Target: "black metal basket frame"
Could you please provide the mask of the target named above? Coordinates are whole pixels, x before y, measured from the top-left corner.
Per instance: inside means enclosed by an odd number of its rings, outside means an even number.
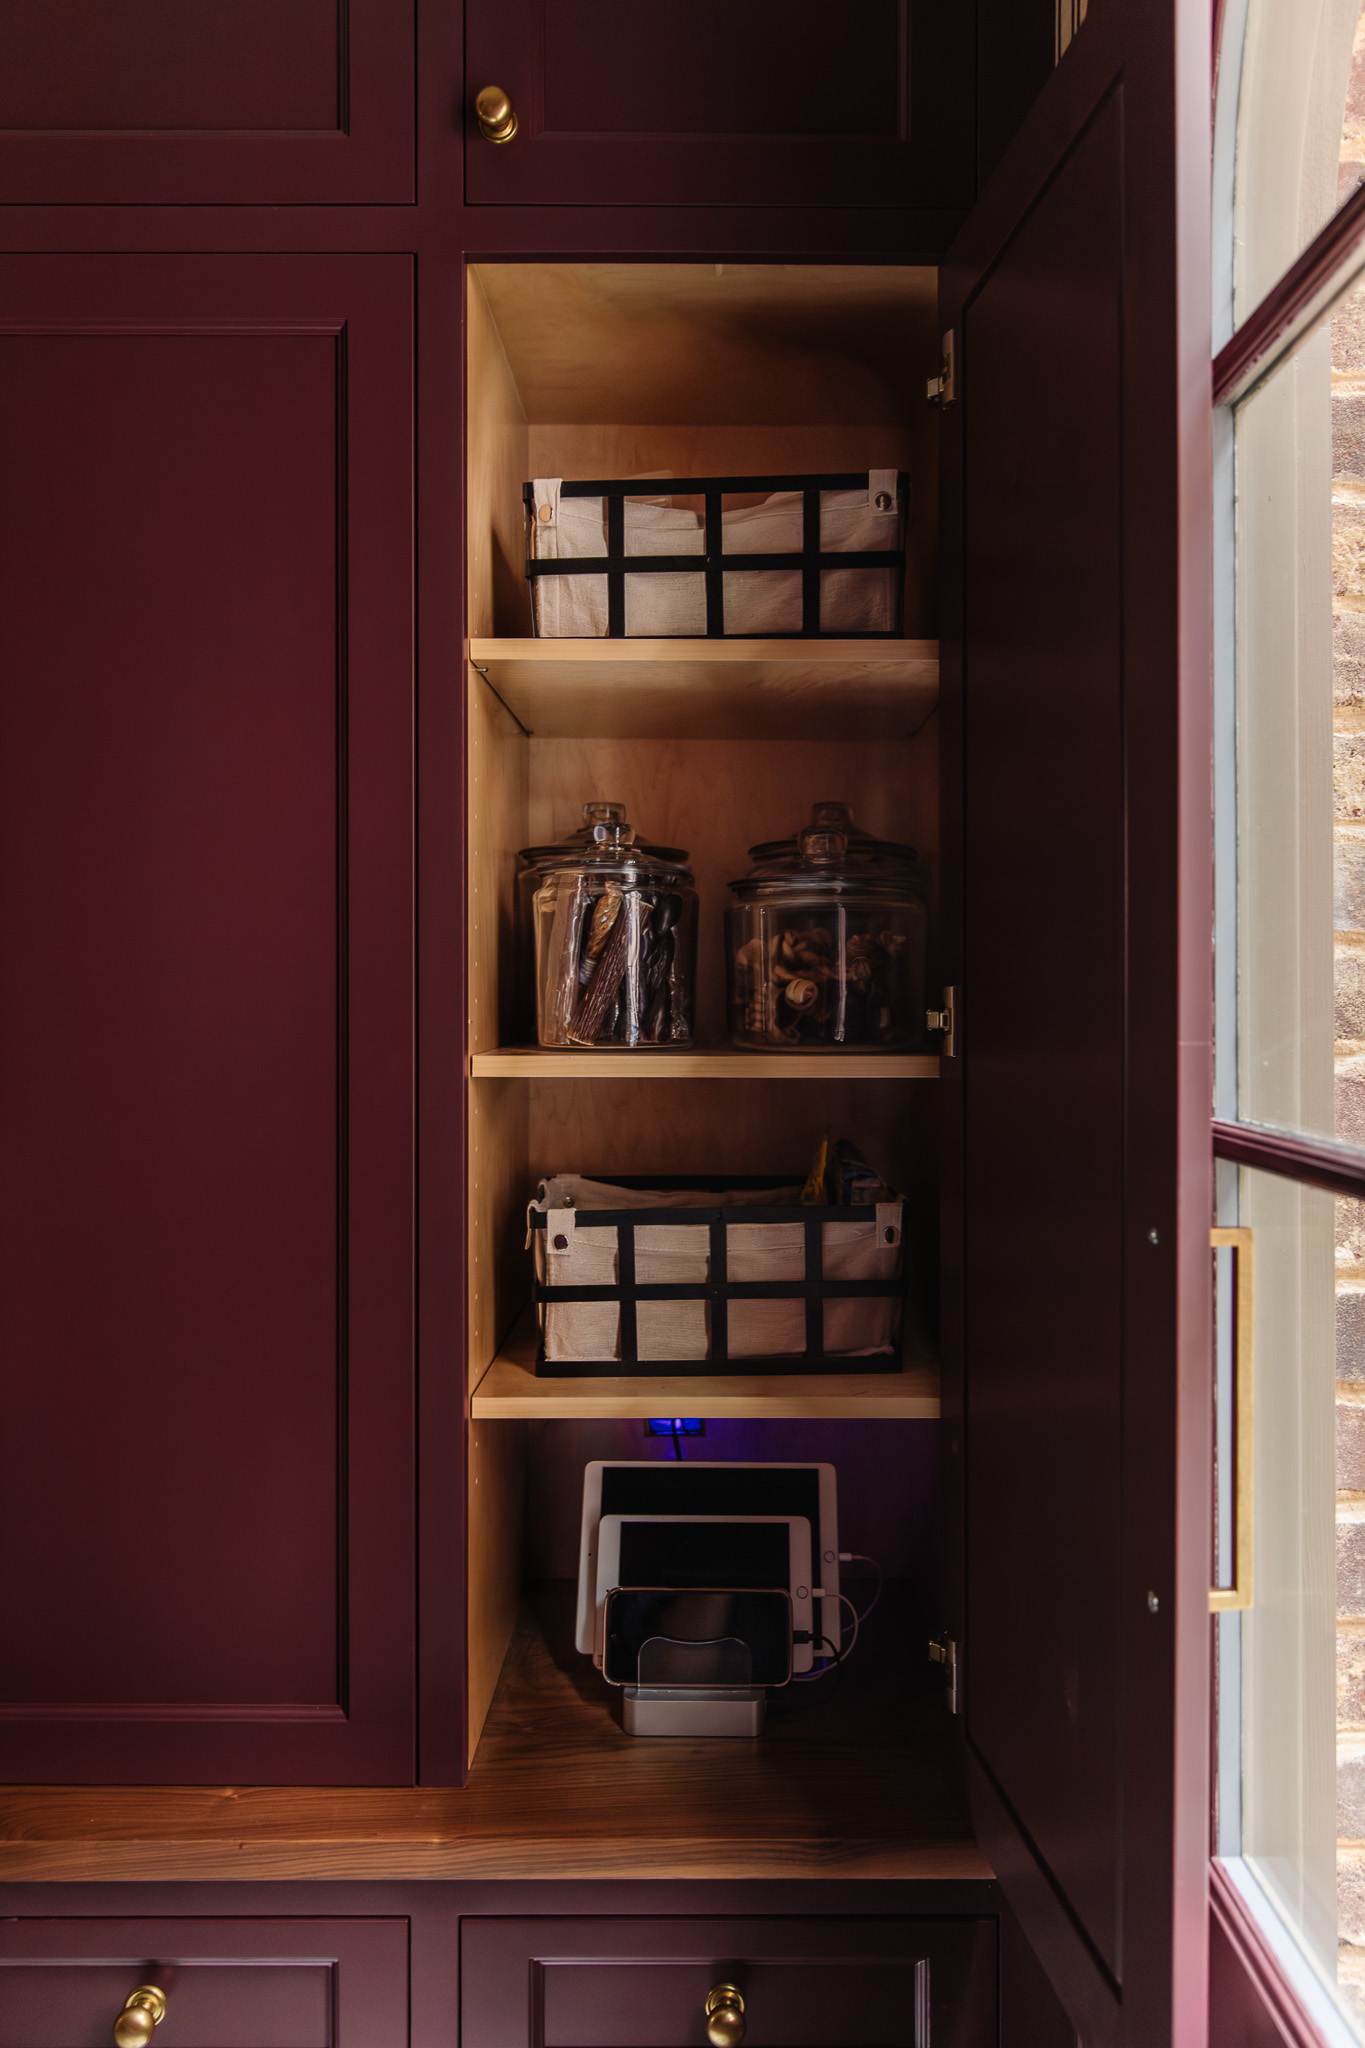
[[[617,1228],[617,1283],[559,1286],[533,1280],[538,1325],[537,1374],[548,1377],[628,1377],[639,1365],[636,1307],[642,1301],[706,1301],[710,1307],[710,1354],[703,1359],[643,1361],[648,1372],[700,1377],[730,1369],[743,1374],[780,1374],[900,1371],[903,1359],[909,1267],[902,1225],[900,1271],[895,1281],[811,1279],[811,1273],[823,1274],[822,1226],[829,1222],[866,1222],[876,1211],[869,1205],[734,1206],[573,1210],[575,1229]],[[803,1224],[806,1280],[800,1281],[731,1282],[728,1278],[727,1224]],[[620,1307],[620,1359],[611,1361],[546,1361],[543,1306],[579,1302],[615,1303]],[[728,1351],[728,1302],[757,1299],[799,1299],[805,1302],[806,1346],[804,1352],[748,1356],[731,1361]],[[710,1281],[698,1283],[638,1283],[635,1278],[635,1228],[661,1225],[709,1226]],[[824,1352],[823,1302],[840,1298],[881,1298],[899,1305],[890,1352],[839,1356]],[[692,1189],[737,1191],[773,1187],[784,1176],[615,1176],[611,1185],[654,1190]],[[560,1211],[531,1211],[531,1229],[544,1233]]]
[[[526,576],[606,575],[608,591],[608,638],[625,638],[625,579],[628,574],[701,574],[705,577],[706,637],[759,638],[899,638],[903,629],[905,550],[822,551],[820,544],[820,497],[823,492],[853,490],[867,485],[868,471],[814,475],[667,479],[669,494],[705,498],[704,550],[701,554],[629,556],[625,553],[625,502],[645,496],[640,478],[561,482],[560,498],[605,498],[607,505],[607,555],[527,560]],[[802,626],[799,634],[726,635],[724,624],[724,574],[752,570],[792,570],[799,566],[802,577]],[[778,553],[735,554],[723,551],[722,497],[760,492],[800,492],[803,499],[803,541],[801,549]],[[820,574],[823,569],[889,568],[901,571],[894,583],[894,625],[886,631],[823,632],[820,623]],[[903,513],[909,510],[908,474],[897,472],[897,503]],[[535,485],[522,486],[530,530],[535,528]]]

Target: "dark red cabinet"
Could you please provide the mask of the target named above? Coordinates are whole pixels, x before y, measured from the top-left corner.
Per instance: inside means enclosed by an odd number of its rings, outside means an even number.
[[[0,1014],[0,1351],[7,1364],[0,1489],[7,1622],[0,1654],[0,1775],[11,1781],[403,1782],[413,1775],[411,263],[403,257],[188,258],[8,258],[0,261],[0,952],[7,997]]]
[[[414,18],[411,0],[220,0],[213,7],[188,10],[173,0],[0,0],[0,203],[159,203],[411,202],[414,186]]]
[[[964,209],[974,196],[976,156],[974,10],[962,0],[850,0],[836,9],[811,0],[757,0],[738,8],[723,0],[640,8],[625,0],[469,0],[466,28],[467,101],[466,190],[470,204],[824,207]],[[483,141],[471,111],[478,90],[492,82],[504,88],[517,111],[519,129],[510,144]]]
[[[1210,1021],[1210,353],[1207,278],[1207,24],[1175,11],[1094,8],[943,265],[940,320],[955,333],[955,403],[945,410],[944,798],[961,861],[949,861],[949,976],[963,991],[946,1104],[963,1149],[949,1169],[946,1419],[961,1460],[961,1706],[978,1836],[1088,2047],[1202,2043],[1206,2021],[1208,1774]]]
[[[109,1919],[14,1919],[0,1922],[0,2048],[106,2048],[130,1992],[152,1983],[166,1994],[166,2011],[154,2037],[163,2048],[344,2048],[397,2048],[408,2039],[408,1924],[405,1919],[181,1918],[146,1917]]]
[[[463,1922],[461,1941],[462,2035],[471,2048],[695,2048],[704,2041],[707,1992],[725,1983],[741,1993],[746,2048],[930,2048],[931,2041],[959,2048],[993,2048],[997,2040],[997,1922],[992,1918],[932,1919],[483,1919]]]
[[[408,1783],[414,1772],[413,257],[362,253],[410,232],[366,211],[414,199],[413,10],[408,0],[237,0],[192,14],[158,0],[0,0],[0,231],[31,239],[36,206],[106,208],[53,233],[166,253],[0,257],[0,1202],[1,1778],[15,1782]],[[1207,26],[1197,9],[1095,7],[973,214],[942,278],[960,383],[942,418],[946,970],[960,990],[958,1059],[946,1061],[945,1548],[957,1580],[962,1719],[980,1837],[1088,2048],[1191,2048],[1204,2028],[1206,1794],[1207,844],[1206,396]],[[408,217],[423,286],[424,704],[424,1372],[426,1666],[445,1702],[461,1690],[459,1048],[462,1025],[459,773],[459,256],[718,259],[732,248],[809,262],[923,260],[974,200],[978,127],[1014,125],[1007,91],[986,105],[974,36],[1010,9],[964,1],[628,8],[619,0],[470,0],[461,83],[453,16],[423,20],[446,65],[422,83],[433,177]],[[995,1938],[974,1923],[858,1922],[813,1923],[492,1919],[464,1927],[465,2038],[481,2048],[574,2048],[630,2018],[629,2048],[700,2039],[697,1989],[722,1968],[750,1987],[751,2041],[838,2044],[837,1978],[861,1969],[868,2041],[994,2040]],[[325,2040],[345,1958],[326,1941],[209,1939],[137,1930],[110,1948],[0,1948],[0,1985],[35,2048],[54,1971],[99,2004],[156,1957],[290,1976],[289,2040]],[[177,247],[310,244],[267,206],[325,204],[332,255],[181,255]],[[487,82],[510,91],[521,130],[505,148],[478,137],[472,99]],[[425,1716],[423,1742],[461,1756],[446,1707]],[[388,2048],[404,2031],[388,2006],[368,2037]]]

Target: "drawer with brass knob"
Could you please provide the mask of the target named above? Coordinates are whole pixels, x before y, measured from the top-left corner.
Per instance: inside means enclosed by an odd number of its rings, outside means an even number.
[[[922,2048],[951,2039],[955,2048],[991,2048],[997,2038],[997,1922],[965,1915],[961,1918],[601,1919],[596,1918],[470,1919],[461,1923],[462,2038],[482,2048],[765,2048]]]
[[[358,2035],[386,2045],[408,2039],[408,1933],[405,1919],[66,1917],[0,1918],[0,2048],[219,2048],[334,2048]]]

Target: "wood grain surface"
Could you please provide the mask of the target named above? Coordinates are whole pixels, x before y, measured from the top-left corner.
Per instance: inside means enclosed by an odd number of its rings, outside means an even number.
[[[481,671],[526,732],[544,738],[769,738],[777,730],[787,738],[909,738],[919,731],[938,703],[938,646],[931,640],[794,641],[790,640],[584,640],[471,638],[470,662]]]
[[[711,1375],[663,1375],[539,1377],[535,1372],[535,1332],[529,1312],[520,1322],[471,1394],[471,1416],[477,1420],[520,1417],[538,1420],[601,1417],[647,1417],[681,1412],[702,1417],[805,1417],[877,1419],[936,1419],[940,1413],[938,1365],[924,1344],[909,1336],[905,1368],[896,1372],[808,1373],[745,1376],[742,1371]]]
[[[931,266],[607,263],[502,263],[480,266],[477,273],[530,421],[538,423],[650,425],[661,422],[720,424],[743,431],[758,422],[804,426],[815,420],[850,425],[900,426],[907,418],[907,362],[932,355],[936,339],[936,270]]]
[[[472,1078],[569,1079],[623,1079],[830,1080],[865,1079],[933,1080],[939,1078],[939,1056],[885,1053],[768,1053],[706,1049],[690,1052],[643,1048],[636,1050],[565,1050],[507,1047],[470,1054],[470,1071]]]
[[[647,1741],[623,1736],[615,1697],[572,1646],[573,1588],[558,1582],[539,1589],[517,1630],[468,1786],[462,1790],[269,1788],[28,1788],[0,1793],[0,1880],[634,1878],[988,1878],[993,1873],[972,1838],[951,1770],[951,1734],[936,1673],[922,1659],[923,1622],[889,1590],[840,1682],[775,1695],[767,1731],[756,1741]]]

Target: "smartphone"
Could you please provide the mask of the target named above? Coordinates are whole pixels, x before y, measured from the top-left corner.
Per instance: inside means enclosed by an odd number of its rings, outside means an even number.
[[[808,1520],[802,1515],[672,1516],[667,1514],[604,1514],[599,1527],[597,1605],[600,1627],[605,1628],[605,1598],[610,1589],[673,1587],[689,1591],[735,1588],[787,1590],[791,1605],[791,1626],[798,1638],[792,1665],[797,1674],[811,1669],[814,1625],[811,1585],[811,1532]],[[602,1637],[595,1645],[595,1661],[600,1661]]]
[[[792,1674],[792,1605],[786,1589],[740,1589],[614,1588],[606,1596],[603,1674],[609,1684],[681,1687],[750,1687],[786,1685]]]

